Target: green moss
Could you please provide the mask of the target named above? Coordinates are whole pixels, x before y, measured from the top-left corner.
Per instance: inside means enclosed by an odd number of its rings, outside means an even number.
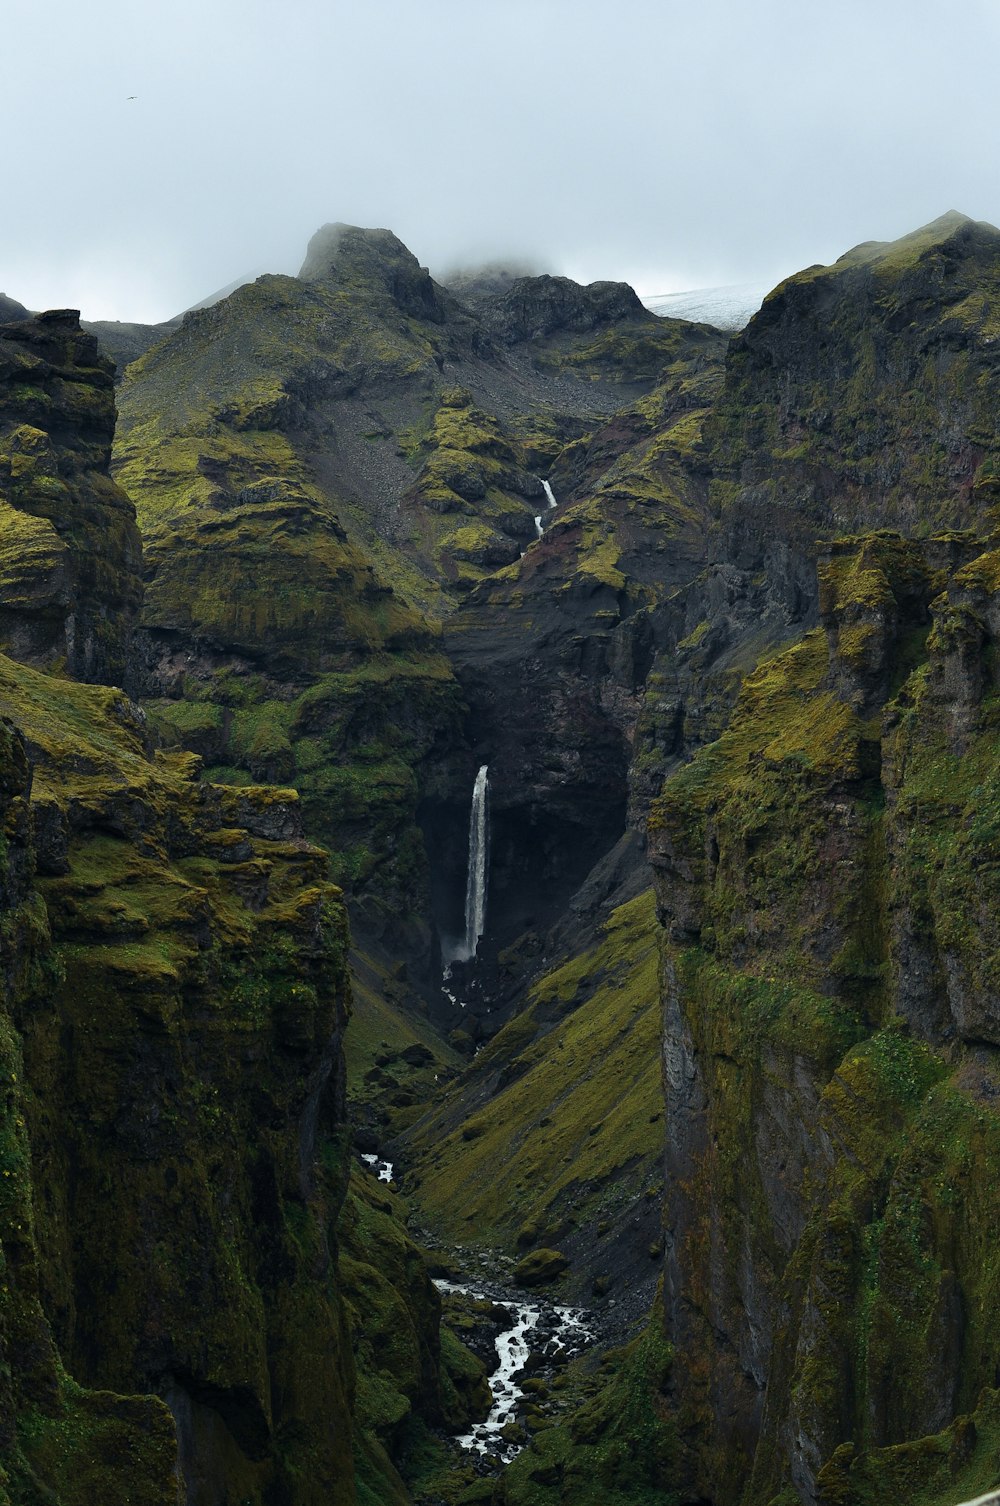
[[[455,1237],[490,1234],[513,1242],[521,1225],[551,1228],[568,1218],[575,1225],[630,1202],[657,1173],[661,1148],[657,955],[652,897],[648,892],[615,911],[596,945],[542,977],[530,992],[528,1007],[478,1054],[469,1084],[505,1065],[505,1085],[471,1117],[456,1123],[448,1102],[407,1134],[408,1150],[419,1185],[414,1193],[421,1207]]]
[[[792,1488],[788,1436],[808,1440],[823,1502],[879,1503],[920,1494],[941,1501],[948,1474],[989,1483],[987,1458],[966,1423],[991,1375],[997,1332],[985,1286],[996,1279],[995,1256],[981,1232],[992,1224],[998,1127],[991,1055],[980,1043],[996,1032],[984,1006],[1000,955],[993,917],[1000,812],[990,647],[983,654],[986,614],[970,625],[971,601],[983,606],[979,571],[969,566],[935,603],[931,635],[917,619],[937,581],[911,543],[884,534],[834,545],[823,578],[824,611],[836,628],[826,645],[816,633],[747,678],[728,731],[667,782],[649,827],[660,901],[675,942],[664,953],[665,1005],[684,1060],[694,1064],[705,1122],[670,1194],[682,1301],[689,1306],[687,1368],[678,1383],[679,1423],[693,1443],[684,1478],[756,1504],[782,1500]],[[767,1402],[759,1433],[731,1429],[713,1397],[740,1395],[726,1345],[739,1347],[743,1310],[764,1314]],[[828,687],[851,656],[871,666],[870,646],[851,636],[868,615],[885,617],[881,695],[896,695],[884,713],[864,721]],[[959,713],[969,644],[984,666],[979,702]],[[942,1396],[959,1419],[941,1435]]]
[[[19,1417],[18,1444],[31,1472],[23,1474],[14,1462],[14,1503],[21,1501],[18,1484],[25,1490],[24,1500],[58,1501],[60,1506],[89,1506],[96,1500],[122,1506],[135,1500],[172,1506],[176,1496],[175,1476],[176,1440],[172,1417],[164,1404],[153,1397],[126,1397],[107,1392],[86,1392],[66,1381],[63,1387],[64,1400],[50,1410],[27,1409]]]
[[[0,660],[0,708],[22,730],[35,765],[32,797],[51,837],[50,873],[35,880],[47,926],[26,915],[0,939],[14,949],[23,986],[16,1001],[27,1088],[20,1119],[42,1195],[16,1218],[19,1238],[31,1228],[34,1376],[19,1407],[22,1458],[62,1501],[173,1500],[175,1446],[169,1413],[153,1396],[165,1364],[191,1380],[198,1410],[198,1443],[239,1498],[259,1502],[275,1488],[288,1500],[306,1499],[309,1478],[337,1490],[349,1477],[349,1348],[341,1341],[339,1297],[330,1283],[324,1219],[344,1192],[337,1176],[303,1161],[302,1123],[308,1093],[319,1103],[347,1014],[346,929],[340,893],[325,881],[325,854],[301,840],[270,840],[254,833],[283,827],[295,802],[294,791],[214,791],[197,782],[197,758],[153,753],[142,718],[118,691],[64,683]],[[77,1392],[53,1370],[54,1334],[69,1370],[90,1389]],[[30,964],[30,936],[51,950],[51,965]],[[153,1320],[159,1348],[151,1360],[141,1340]],[[18,1168],[0,1136],[0,1156],[14,1181]]]
[[[807,548],[817,533],[869,524],[873,516],[907,531],[974,522],[977,506],[992,505],[989,485],[974,494],[967,481],[978,464],[991,468],[999,449],[996,416],[985,399],[997,282],[995,251],[986,232],[947,217],[896,243],[859,246],[830,267],[812,267],[776,287],[749,328],[732,343],[723,398],[706,425],[705,435],[714,473],[713,490],[718,506],[776,507],[783,510],[784,524]],[[825,477],[837,475],[836,525],[833,520]]]

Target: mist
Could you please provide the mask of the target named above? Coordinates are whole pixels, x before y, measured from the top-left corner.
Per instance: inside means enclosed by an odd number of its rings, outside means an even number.
[[[918,0],[814,8],[771,0],[751,6],[712,0],[696,8],[669,0],[540,0],[465,5],[453,0],[376,0],[361,12],[336,0],[293,0],[280,9],[264,0],[149,0],[141,7],[118,0],[7,0],[2,32],[8,65],[0,111],[5,135],[5,213],[0,229],[0,289],[32,307],[80,306],[88,318],[164,320],[241,276],[297,271],[312,231],[332,220],[392,228],[435,273],[484,262],[526,265],[587,280],[624,278],[645,295],[720,284],[777,280],[804,265],[832,260],[858,240],[894,238],[952,208],[981,219],[1000,221],[1000,188],[995,171],[1000,116],[993,75],[1000,19],[987,0],[959,0],[948,9]]]

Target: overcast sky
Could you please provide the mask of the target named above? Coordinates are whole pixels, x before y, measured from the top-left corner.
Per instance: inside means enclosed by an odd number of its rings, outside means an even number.
[[[298,270],[310,233],[329,220],[390,227],[437,273],[457,263],[514,258],[582,279],[624,278],[645,294],[779,277],[815,261],[829,261],[860,240],[893,238],[951,208],[1000,223],[1000,0],[683,0],[150,0],[5,0],[0,8],[2,171],[0,289],[34,308],[79,305],[89,318],[163,319],[249,272]]]

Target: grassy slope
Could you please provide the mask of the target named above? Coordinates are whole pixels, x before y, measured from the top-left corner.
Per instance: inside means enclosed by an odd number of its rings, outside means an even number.
[[[636,1200],[655,1194],[661,1182],[662,1106],[659,1070],[657,955],[652,895],[648,892],[613,912],[591,950],[565,961],[531,985],[524,1010],[488,1043],[439,1107],[406,1134],[404,1146],[415,1204],[426,1218],[456,1241],[494,1241],[525,1246],[586,1233],[589,1266],[603,1262],[601,1241]]]

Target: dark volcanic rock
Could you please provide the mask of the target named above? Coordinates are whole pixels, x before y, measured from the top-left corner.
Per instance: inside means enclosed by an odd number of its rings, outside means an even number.
[[[380,283],[403,313],[435,323],[442,323],[446,317],[445,298],[426,269],[421,267],[411,252],[390,230],[368,229],[337,223],[322,227],[311,239],[299,276],[305,281],[322,281],[348,289],[360,279],[373,279]]]
[[[601,281],[582,286],[565,277],[543,276],[520,278],[495,301],[485,303],[482,311],[486,321],[504,343],[513,344],[566,330],[578,333],[590,331],[625,320],[650,321],[656,319],[643,306],[629,284]]]
[[[115,422],[111,363],[99,353],[95,337],[82,333],[76,311],[53,311],[0,327],[0,622],[8,653],[30,662],[48,664],[60,657],[76,679],[120,684],[125,683],[131,627],[141,599],[140,544],[133,505],[107,474]]]
[[[0,292],[0,324],[15,322],[31,318],[31,314],[23,305]]]
[[[782,593],[790,573],[815,604],[810,574],[815,536],[887,527],[909,531],[916,526],[965,527],[981,521],[1000,496],[1000,423],[993,395],[1000,377],[1000,352],[992,315],[1000,289],[1000,230],[951,213],[898,242],[860,245],[829,267],[812,267],[786,280],[768,296],[759,312],[729,346],[723,394],[705,430],[714,500],[729,562],[751,572],[765,569],[773,592]],[[785,558],[773,557],[773,540],[782,540]]]
[[[181,321],[179,317],[156,325],[117,321],[81,321],[82,328],[96,337],[101,347],[115,361],[117,377],[121,377],[127,365],[140,357],[143,353],[178,327]]]

